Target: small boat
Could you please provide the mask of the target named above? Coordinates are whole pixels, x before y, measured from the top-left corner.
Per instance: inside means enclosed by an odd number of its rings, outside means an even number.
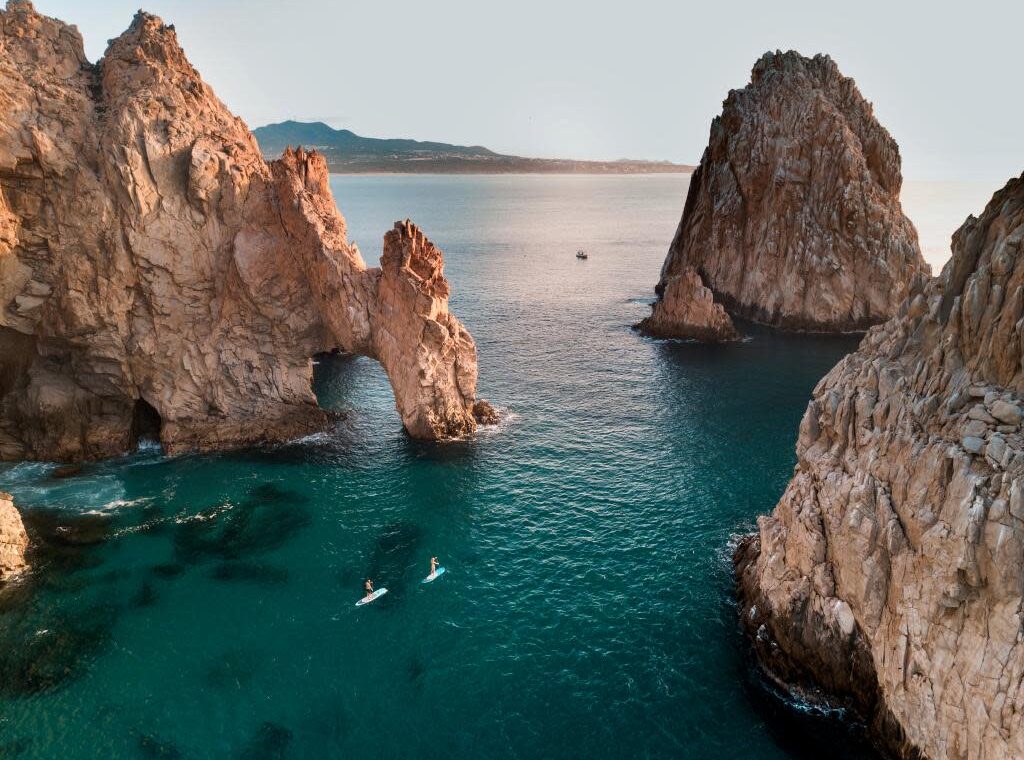
[[[576,253],[576,258],[581,260],[588,259],[588,254],[584,251],[579,249]]]

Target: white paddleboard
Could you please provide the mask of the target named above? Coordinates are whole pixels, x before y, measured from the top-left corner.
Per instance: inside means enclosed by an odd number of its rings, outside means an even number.
[[[387,593],[388,589],[386,588],[380,588],[375,591],[368,597],[364,596],[363,598],[356,602],[355,606],[361,606],[376,600],[378,598]]]
[[[445,568],[443,566],[436,568],[435,572],[429,575],[420,582],[424,584],[431,582],[441,575],[445,573]]]

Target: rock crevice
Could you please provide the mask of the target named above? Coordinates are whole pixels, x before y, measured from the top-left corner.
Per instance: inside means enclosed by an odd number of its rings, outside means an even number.
[[[475,429],[476,349],[471,335],[448,310],[449,289],[441,253],[408,221],[386,234],[381,268],[367,268],[357,247],[347,241],[345,225],[329,189],[324,157],[298,148],[266,164],[248,128],[223,105],[186,59],[172,27],[141,11],[95,66],[86,60],[77,29],[37,13],[25,0],[10,0],[0,17],[0,345],[17,348],[0,356],[0,459],[89,459],[119,454],[131,448],[133,414],[140,399],[159,414],[161,443],[168,452],[226,447],[291,438],[323,427],[329,419],[311,393],[312,356],[337,348],[374,357],[387,371],[405,428],[415,437],[435,439],[463,435]]]

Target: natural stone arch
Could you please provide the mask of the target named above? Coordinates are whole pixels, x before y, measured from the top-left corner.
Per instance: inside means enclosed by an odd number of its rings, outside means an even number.
[[[321,155],[298,148],[267,164],[248,128],[221,103],[184,56],[172,27],[141,11],[95,66],[86,61],[77,29],[36,13],[29,2],[16,2],[0,15],[0,88],[14,105],[0,115],[0,271],[18,273],[0,289],[0,326],[36,340],[36,348],[14,388],[0,399],[0,459],[90,459],[122,453],[131,445],[136,400],[142,396],[161,418],[160,438],[166,452],[229,447],[291,438],[323,427],[329,419],[312,394],[310,356],[336,347],[376,358],[387,372],[404,426],[414,437],[436,439],[465,435],[475,429],[476,353],[471,335],[448,310],[449,289],[441,252],[408,220],[386,234],[380,268],[367,268],[356,246],[347,241],[344,221],[329,190],[327,166]]]

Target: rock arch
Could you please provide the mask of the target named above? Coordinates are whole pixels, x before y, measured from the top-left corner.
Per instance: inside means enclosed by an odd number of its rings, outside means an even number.
[[[161,419],[160,438],[166,451],[220,448],[287,439],[323,427],[329,420],[311,392],[311,355],[338,348],[376,358],[386,369],[405,428],[413,437],[439,439],[463,435],[475,429],[476,353],[472,336],[448,310],[449,285],[443,274],[443,255],[412,222],[401,222],[385,235],[380,268],[367,268],[357,247],[347,241],[345,223],[329,190],[327,164],[318,153],[290,149],[278,160],[266,163],[246,125],[225,107],[186,59],[172,27],[141,11],[95,66],[86,60],[77,29],[36,13],[28,1],[12,0],[0,15],[0,86],[10,105],[0,112],[0,327],[30,337],[36,349],[13,388],[0,398],[0,459],[90,459],[122,453],[130,447],[139,389]]]

